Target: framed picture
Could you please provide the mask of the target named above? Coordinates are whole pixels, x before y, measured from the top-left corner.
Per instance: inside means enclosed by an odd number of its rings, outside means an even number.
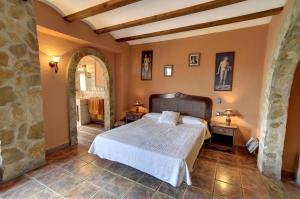
[[[215,91],[232,91],[233,72],[234,66],[234,52],[224,52],[222,53],[217,53],[216,56],[215,75]]]
[[[153,51],[151,50],[147,51],[142,51],[141,66],[141,80],[152,80],[152,69]]]
[[[164,68],[164,76],[167,77],[172,77],[173,75],[173,65],[165,65]]]
[[[201,54],[199,53],[192,53],[190,54],[189,55],[189,66],[191,67],[196,66],[200,66],[200,58]]]

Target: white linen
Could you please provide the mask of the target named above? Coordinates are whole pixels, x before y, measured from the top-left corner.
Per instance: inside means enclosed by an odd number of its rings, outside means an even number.
[[[147,113],[142,117],[146,117],[154,119],[159,119],[159,118],[161,115],[161,113]]]
[[[188,124],[194,124],[198,125],[196,124],[200,125],[204,123],[206,125],[207,125],[207,121],[204,120],[200,118],[189,116],[180,116],[179,121],[179,123]]]
[[[178,122],[178,121],[180,114],[179,112],[167,111],[163,111],[159,119],[159,122],[162,123],[163,123],[175,126]]]
[[[174,186],[179,186],[184,179],[188,185],[192,185],[190,174],[200,149],[205,139],[209,138],[210,134],[205,124],[199,125],[180,124],[176,126],[172,126],[167,124],[159,123],[157,119],[143,117],[143,118],[129,124],[111,130],[103,133],[97,136],[90,147],[89,152],[97,155],[100,157],[125,164],[147,173],[157,178],[169,183]]]

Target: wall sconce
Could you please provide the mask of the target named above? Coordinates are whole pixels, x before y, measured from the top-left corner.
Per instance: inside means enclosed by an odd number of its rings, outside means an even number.
[[[60,57],[58,56],[52,56],[52,59],[49,63],[49,65],[52,69],[54,66],[55,72],[56,74],[58,71],[58,64],[60,60]]]

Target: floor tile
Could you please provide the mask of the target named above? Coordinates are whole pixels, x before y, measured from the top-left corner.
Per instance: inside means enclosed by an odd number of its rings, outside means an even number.
[[[143,175],[144,173],[138,170],[131,167],[127,167],[123,173],[122,176],[130,179],[134,181],[138,181]]]
[[[113,163],[112,161],[100,158],[96,158],[92,163],[94,165],[102,168],[106,168],[107,167]]]
[[[159,188],[158,191],[165,194],[175,198],[182,198],[184,192],[187,186],[185,183],[183,183],[178,187],[174,187],[171,185],[167,183],[163,182]]]
[[[230,184],[224,182],[218,181],[216,179],[215,183],[214,194],[224,197],[234,199],[243,199],[243,195],[242,190],[240,187],[236,186],[234,186]]]
[[[31,197],[29,198],[32,199],[59,199],[60,197],[59,195],[48,189],[44,189],[44,190],[39,192]]]
[[[71,174],[66,171],[60,168],[54,168],[56,169],[52,169],[50,172],[46,173],[45,174],[38,177],[36,179],[43,184],[48,186],[56,182],[57,182],[58,179],[61,179],[65,177],[70,175]]]
[[[65,197],[63,198],[69,199],[67,198],[74,199],[85,199],[89,198],[95,194],[99,189],[100,188],[88,182],[83,182],[79,184],[78,184],[75,188],[71,190],[63,196]]]
[[[26,199],[38,192],[46,188],[46,187],[37,182],[38,181],[33,180],[29,180],[23,184],[2,194],[1,193],[1,198],[6,199],[20,199],[18,198]]]
[[[92,162],[98,158],[97,156],[89,154],[81,156],[78,158],[86,162],[87,163],[88,163]]]
[[[0,196],[6,193],[7,192],[14,190],[21,186],[32,179],[28,178],[30,177],[24,176],[20,176],[15,179],[3,184],[0,184]]]
[[[96,166],[91,164],[88,164],[80,168],[79,169],[72,172],[73,174],[81,178],[82,179],[87,179],[91,177],[91,176],[95,176],[98,172],[100,172],[101,169],[100,168]]]
[[[209,192],[212,192],[213,190],[215,178],[215,176],[206,175],[205,173],[197,174],[199,173],[193,173],[192,176],[192,186],[202,189]]]
[[[60,167],[66,170],[71,172],[79,169],[87,164],[87,163],[79,159],[75,158],[72,159],[64,163],[64,164]]]
[[[95,195],[93,198],[94,199],[117,199],[117,197],[112,194],[108,192],[103,190],[99,190]]]
[[[239,169],[230,167],[223,166],[219,166],[217,167],[216,178],[217,180],[229,183],[237,186],[241,186],[241,177]]]
[[[117,174],[122,175],[122,174],[125,170],[127,167],[128,166],[115,162],[113,164],[109,165],[106,169],[112,172]]]
[[[287,193],[290,199],[296,199],[300,198],[299,195],[300,197],[300,186],[297,186],[295,182],[285,182],[284,185],[285,189],[286,187]]]
[[[174,199],[174,198],[165,194],[159,192],[155,192],[155,194],[154,194],[152,199]]]
[[[134,185],[133,182],[126,179],[122,177],[117,176],[104,187],[105,190],[119,197],[122,196]]]
[[[195,163],[194,168],[194,169],[193,173],[204,174],[211,176],[215,176],[216,168],[216,164],[217,166],[216,162],[213,162],[213,161],[201,158],[198,158]]]
[[[104,187],[107,184],[113,179],[118,176],[110,172],[103,169],[101,169],[98,171],[93,175],[91,175],[88,179],[87,177],[88,181],[89,181],[94,184],[100,187]]]
[[[145,186],[137,185],[137,184],[131,188],[126,194],[123,198],[126,199],[151,199],[151,198],[154,193],[154,191],[152,189],[144,187]]]
[[[68,193],[78,185],[81,181],[80,179],[71,176],[67,176],[65,177],[60,179],[59,177],[56,182],[49,186],[49,188],[50,188],[60,195],[64,195]]]
[[[254,191],[258,191],[264,189],[266,189],[262,180],[259,173],[256,172],[252,170],[246,169],[242,169],[241,174],[242,172],[241,179],[241,184],[243,188],[246,188]]]
[[[244,199],[271,199],[268,193],[269,192],[259,191],[260,192],[250,190],[248,189],[243,189],[244,197]]]
[[[192,187],[188,187],[184,195],[183,199],[211,199],[212,197],[212,193],[202,190],[198,188]]]
[[[28,173],[26,174],[31,177],[37,178],[43,175],[45,175],[52,170],[56,168],[58,168],[53,164],[47,164],[43,166]]]
[[[145,186],[155,190],[158,189],[162,182],[162,181],[150,175],[146,174],[145,174],[137,181],[141,184]]]

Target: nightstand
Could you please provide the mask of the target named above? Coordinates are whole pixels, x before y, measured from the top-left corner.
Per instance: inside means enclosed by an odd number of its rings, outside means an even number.
[[[126,113],[126,123],[129,123],[137,120],[142,118],[142,116],[146,113],[142,112],[129,111],[127,112]]]
[[[238,126],[237,125],[233,125],[227,126],[226,124],[218,123],[211,123],[210,126],[210,128],[212,136],[210,144],[210,146],[216,148],[220,150],[230,150],[232,153],[234,149],[235,140],[235,138],[238,128]]]

